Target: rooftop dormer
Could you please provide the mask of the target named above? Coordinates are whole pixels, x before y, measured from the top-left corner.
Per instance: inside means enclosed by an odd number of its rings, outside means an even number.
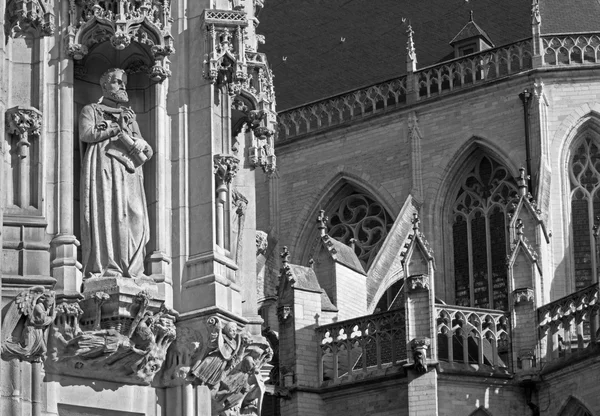
[[[479,27],[473,20],[473,11],[471,11],[469,21],[450,42],[450,44],[454,49],[454,54],[456,58],[489,49],[494,47],[494,44],[484,30]]]

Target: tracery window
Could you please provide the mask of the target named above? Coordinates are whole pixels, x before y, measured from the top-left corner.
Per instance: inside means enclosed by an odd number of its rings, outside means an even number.
[[[516,195],[517,189],[516,183],[506,168],[484,155],[464,179],[455,199],[452,210],[453,225],[452,229],[454,254],[455,292],[456,305],[507,310],[508,306],[507,272],[505,263],[507,252],[507,204]]]
[[[329,210],[329,236],[349,245],[351,239],[355,240],[354,249],[365,270],[369,268],[391,227],[393,221],[382,205],[363,193],[355,192],[341,199],[338,205]]]
[[[592,255],[593,249],[593,236],[590,229],[594,223],[594,217],[600,215],[600,193],[599,189],[600,181],[600,152],[597,144],[590,137],[586,137],[575,148],[569,166],[571,209],[571,217],[576,289],[580,289],[593,283],[593,265],[595,260]]]

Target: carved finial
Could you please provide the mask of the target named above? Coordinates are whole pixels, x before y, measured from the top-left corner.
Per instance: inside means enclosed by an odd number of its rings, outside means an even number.
[[[419,220],[418,213],[415,212],[413,215],[413,220],[411,221],[413,225],[413,230],[416,232],[420,231],[419,230],[420,218]]]
[[[532,14],[531,12],[532,18],[532,25],[537,25],[541,24],[541,17],[539,5],[539,0],[533,0],[532,5]]]
[[[315,261],[313,258],[310,258],[308,263],[310,268],[313,269],[314,269],[314,265]]]
[[[407,71],[412,72],[416,71],[416,64],[417,62],[416,51],[414,43],[414,32],[410,23],[408,21],[406,30],[407,36],[407,43],[406,47],[407,51],[407,56],[406,60],[407,64]],[[406,23],[406,18],[402,21]]]
[[[472,22],[474,21],[474,15],[473,10],[470,10],[469,21]]]
[[[318,225],[317,227],[320,231],[320,236],[325,236],[327,233],[327,226],[328,218],[329,217],[325,216],[325,212],[324,210],[320,210],[317,218],[316,221]]]
[[[288,262],[289,264],[290,255],[287,245],[282,248],[282,252],[280,253],[282,260],[282,262],[285,266]]]

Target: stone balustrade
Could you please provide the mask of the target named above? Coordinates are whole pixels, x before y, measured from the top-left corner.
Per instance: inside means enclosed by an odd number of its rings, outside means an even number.
[[[532,69],[532,43],[529,39],[500,47],[486,50],[422,69],[414,73],[418,76],[419,100],[448,93],[455,90],[476,85],[527,70]]]
[[[596,343],[600,308],[598,300],[599,296],[598,282],[572,294],[538,308],[538,317],[541,346],[541,360],[545,363],[563,358],[567,358],[576,352],[581,352],[586,348]]]
[[[570,34],[568,35],[548,36],[542,38],[543,49],[545,66],[573,65],[582,64],[595,64],[600,63],[600,34]]]
[[[393,108],[405,105],[407,92],[406,81],[406,75],[398,78],[354,91],[301,107],[280,113],[279,118],[280,127],[278,136],[279,140],[283,140],[325,128],[338,125],[354,119],[368,115],[385,111],[389,108]]]
[[[437,319],[438,347],[438,359],[452,363],[458,362],[468,364],[488,365],[497,368],[508,368],[509,334],[509,324],[508,314],[504,311],[436,304],[435,307]]]
[[[279,125],[278,142],[338,125],[369,115],[383,112],[415,102],[429,99],[533,69],[533,39],[526,39],[521,41],[472,54],[420,69],[412,73],[387,81],[315,102],[279,113]],[[595,64],[600,63],[600,34],[572,34],[566,35],[541,37],[543,66]],[[410,98],[410,85],[416,85],[415,99]]]
[[[316,329],[319,345],[318,363],[319,367],[320,383],[329,384],[335,384],[364,378],[379,373],[389,367],[406,363],[406,340],[405,313],[403,309],[394,310],[339,322],[322,326]]]

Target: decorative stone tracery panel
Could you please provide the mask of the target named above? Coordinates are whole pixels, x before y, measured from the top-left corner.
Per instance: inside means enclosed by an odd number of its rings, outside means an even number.
[[[330,226],[328,234],[332,237],[348,245],[351,239],[355,239],[354,251],[366,270],[371,264],[394,222],[383,206],[364,193],[356,192],[343,198],[335,205],[333,210],[329,210]]]

